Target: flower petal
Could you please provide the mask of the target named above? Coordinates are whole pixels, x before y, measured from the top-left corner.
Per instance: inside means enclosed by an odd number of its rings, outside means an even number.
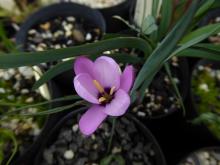
[[[128,67],[127,65],[123,72],[121,76],[120,83],[120,89],[122,89],[126,92],[130,92],[129,91],[133,84],[134,78],[134,70],[133,66],[129,65]]]
[[[112,58],[107,56],[100,56],[100,57],[96,59],[96,61],[99,60],[104,60],[110,64],[113,66],[111,67],[113,67],[118,70],[118,71],[121,75],[121,70],[119,66],[116,61]]]
[[[107,115],[114,116],[120,116],[124,114],[128,108],[130,104],[130,97],[126,92],[121,89],[119,89],[115,94],[113,99],[110,103],[106,105],[104,111]]]
[[[89,74],[83,73],[82,73],[78,75],[74,78],[74,86],[76,91],[79,96],[88,101],[95,104],[99,104],[98,99],[98,91],[93,84],[92,78],[91,78]]]
[[[94,105],[84,114],[83,114],[79,122],[79,127],[81,132],[85,135],[90,135],[95,132],[95,131],[107,116],[108,115],[103,112],[104,107],[98,105]]]
[[[79,57],[75,60],[74,67],[74,71],[76,75],[77,75],[81,73],[86,73],[90,75],[92,77],[93,72],[94,64],[91,60],[87,58],[82,56],[83,57]]]
[[[93,74],[96,80],[98,80],[101,85],[105,88],[110,88],[114,86],[115,86],[116,89],[118,89],[120,85],[120,77],[121,73],[120,68],[116,62],[111,58],[106,56],[102,56],[98,58],[97,58],[95,62],[94,63],[94,70]]]

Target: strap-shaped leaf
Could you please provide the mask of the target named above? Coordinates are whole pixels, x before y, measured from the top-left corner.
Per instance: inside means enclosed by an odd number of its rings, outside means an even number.
[[[5,139],[11,140],[13,144],[13,147],[12,152],[10,156],[5,165],[9,165],[10,164],[18,149],[18,144],[16,138],[14,134],[11,130],[0,128],[0,146],[2,141],[4,142]],[[1,157],[0,159],[0,163],[1,163],[3,159],[1,161]]]
[[[196,11],[195,17],[199,17],[206,13],[212,6],[214,4],[215,0],[207,0],[209,1],[205,1],[203,5],[201,6],[197,12]]]
[[[56,65],[52,68],[50,69],[41,76],[39,80],[34,83],[36,84],[34,84],[32,89],[35,90],[45,83],[47,82],[56,76],[72,68],[73,66],[73,60],[67,60],[69,61],[65,61]]]
[[[149,54],[150,50],[148,50],[148,44],[145,40],[135,37],[120,37],[116,38],[100,41],[93,43],[83,45],[60,49],[41,52],[22,53],[18,53],[6,54],[0,56],[0,68],[5,69],[14,67],[18,67],[28,65],[28,66],[46,62],[55,61],[67,58],[76,56],[85,55],[100,54],[105,51],[121,48],[134,48],[142,50],[145,54]]]
[[[211,35],[219,31],[220,29],[220,23],[217,24],[209,25],[208,25],[193,32],[192,32],[185,37],[184,37],[182,41],[180,42],[181,46],[174,51],[170,57],[174,56],[175,55],[183,50],[192,46],[202,41],[207,38]]]
[[[216,60],[220,61],[220,56],[219,52],[208,50],[207,49],[205,50],[193,48],[189,48],[187,49],[186,49],[178,53],[177,56],[192,57],[203,58],[211,60]]]
[[[84,105],[84,101],[78,101],[72,104],[62,106],[53,108],[48,110],[34,113],[30,113],[14,114],[14,115],[29,116],[34,116],[43,115],[47,115],[56,113],[66,110],[70,110],[75,107],[80,105]],[[9,113],[11,114],[7,114],[9,115],[13,115],[13,113]]]
[[[198,44],[194,45],[195,48],[206,49],[214,51],[220,52],[220,45],[218,44],[203,43]]]
[[[215,23],[217,24],[211,24],[200,28],[192,32],[191,32],[184,37],[180,42],[181,46],[182,45],[190,42],[201,41],[205,39],[211,35],[216,33],[220,32],[220,23]]]
[[[29,105],[25,105],[21,107],[11,111],[10,111],[6,113],[10,114],[23,110],[34,107],[42,106],[53,103],[58,102],[67,101],[71,101],[78,100],[81,98],[77,95],[68,95],[70,96],[59,97],[61,98],[56,98],[52,100],[42,102],[34,104]],[[11,104],[7,105],[10,106],[10,105]]]
[[[160,10],[159,6],[160,8],[160,1],[162,0],[153,0],[152,9],[152,14],[156,19],[158,12],[158,10]]]
[[[161,39],[166,32],[167,32],[171,22],[173,9],[172,3],[173,5],[173,0],[163,0],[162,4],[161,19],[158,32],[160,37],[159,39]]]
[[[154,76],[161,67],[162,66],[165,59],[167,59],[175,48],[178,42],[182,37],[187,29],[187,28],[192,20],[197,8],[199,0],[194,0],[188,10],[182,17],[172,30],[162,42],[154,51],[149,57],[143,66],[138,75],[134,84],[132,91],[132,93],[140,87],[145,80],[144,88],[146,89],[151,82]]]

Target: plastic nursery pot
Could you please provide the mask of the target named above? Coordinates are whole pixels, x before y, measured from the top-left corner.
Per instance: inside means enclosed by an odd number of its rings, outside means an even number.
[[[203,148],[193,152],[180,161],[181,162],[177,164],[180,165],[212,165],[218,165],[220,162],[220,148],[215,146],[216,147],[211,147]]]
[[[135,8],[136,2],[136,0],[125,0],[125,1],[115,6],[106,8],[100,9],[99,10],[103,15],[106,21],[107,29],[105,30],[109,33],[119,32],[123,30],[127,29],[127,25],[126,25],[121,21],[114,18],[112,17],[116,15],[121,17],[126,20],[131,20],[133,17],[133,13]]]
[[[51,49],[56,49],[83,44],[89,42],[99,39],[105,31],[105,21],[101,13],[98,11],[85,6],[80,5],[73,3],[58,3],[43,8],[33,14],[21,25],[20,30],[17,34],[16,39],[16,44],[20,47],[22,51],[39,51]],[[62,90],[66,90],[69,95],[73,88],[72,82],[73,78],[73,73],[72,68],[70,70],[57,76],[55,79],[58,85],[66,87]],[[54,65],[54,63],[50,63],[50,65]]]
[[[60,113],[53,114],[48,116],[40,133],[33,143],[33,144],[28,147],[23,154],[18,157],[15,157],[15,158],[12,163],[12,165],[26,165],[33,164],[30,162],[32,162],[39,150],[41,145],[44,140],[48,135],[49,130],[51,130],[60,118],[64,112],[60,112]],[[56,84],[52,81],[49,82],[49,87],[51,95],[53,99],[60,97],[62,95],[60,90]],[[61,106],[61,102],[54,102],[56,103],[51,103],[49,108],[54,108],[60,106]]]
[[[111,124],[110,119],[107,119],[94,134],[89,137],[85,137],[79,132],[78,127],[78,122],[81,111],[79,110],[70,113],[59,121],[50,132],[48,136],[45,139],[44,143],[39,151],[34,163],[35,165],[46,164],[50,163],[55,165],[56,164],[71,164],[80,165],[96,163],[100,164],[100,161],[107,157],[109,158],[107,154],[107,148],[111,130],[112,125]],[[148,160],[153,165],[165,165],[166,163],[163,155],[158,144],[153,136],[149,131],[142,123],[132,116],[126,115],[127,116],[116,119],[115,132],[113,137],[112,146],[110,152],[113,157],[123,162],[127,165],[129,165],[140,159],[142,160],[141,164],[147,164]],[[130,160],[132,156],[133,160]]]
[[[116,1],[114,0],[96,1],[88,0],[88,2],[85,0],[70,0],[70,1],[81,4],[86,5],[92,8],[94,8],[100,11],[103,15],[106,21],[107,27],[106,25],[106,29],[107,33],[114,33],[122,31],[127,29],[127,25],[121,21],[115,18],[112,17],[115,16],[119,16],[124,19],[130,21],[134,20],[133,19],[135,6],[136,4],[136,0],[120,0]],[[63,1],[65,0],[60,0]]]
[[[139,104],[135,106],[131,109],[132,114],[133,113],[139,118],[144,121],[151,119],[159,119],[176,114],[176,115],[183,114],[183,112],[180,105],[176,99],[175,98],[175,91],[173,88],[172,84],[166,71],[165,72],[165,68],[161,68],[161,69],[156,75],[151,83],[149,87],[145,92],[145,95],[143,101]],[[172,74],[173,80],[176,82],[179,89],[180,94],[182,97],[183,103],[188,93],[189,83],[189,72],[188,63],[186,58],[176,58],[176,57],[171,60],[170,61],[170,67]]]
[[[216,114],[218,117],[219,110],[217,105],[219,102],[219,94],[218,90],[220,89],[219,85],[220,81],[219,78],[220,62],[218,61],[204,60],[200,60],[195,67],[192,73],[191,80],[191,97],[192,105],[194,109],[196,116],[197,117],[201,115],[202,114],[211,112]],[[213,130],[214,125],[208,122],[201,122],[204,127],[204,129],[206,129],[218,140],[220,139],[219,135],[215,134],[216,130]]]

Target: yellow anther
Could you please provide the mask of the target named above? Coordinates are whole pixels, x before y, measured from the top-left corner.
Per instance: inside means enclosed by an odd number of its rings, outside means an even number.
[[[114,85],[110,90],[110,95],[113,95],[114,92],[116,87]]]
[[[98,90],[100,93],[105,93],[105,91],[103,87],[101,85],[97,80],[93,80],[93,82],[95,86]]]
[[[106,99],[105,97],[101,97],[97,100],[101,103],[103,102],[107,100]]]

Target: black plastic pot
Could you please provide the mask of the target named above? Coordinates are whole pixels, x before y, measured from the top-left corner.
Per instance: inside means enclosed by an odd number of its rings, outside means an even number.
[[[185,58],[179,58],[179,67],[175,69],[171,70],[172,74],[178,77],[180,81],[179,87],[179,91],[182,98],[182,101],[185,102],[187,96],[189,91],[189,69],[188,60]],[[160,114],[156,114],[151,116],[141,117],[139,118],[144,122],[147,120],[154,120],[158,122],[160,122],[161,119],[166,118],[170,118],[166,120],[168,120],[172,119],[177,120],[184,117],[183,116],[184,113],[182,108],[178,109],[174,109],[170,110],[169,108],[169,112]],[[155,84],[156,88],[155,87],[156,91],[158,87],[162,86],[162,82],[163,83],[160,77],[161,76],[155,76],[155,77],[152,83],[157,83]],[[166,72],[164,71],[162,72],[166,74]],[[173,90],[174,92],[173,88],[170,90]]]
[[[203,165],[204,162],[200,162],[202,161],[198,159],[200,159],[197,155],[198,152],[206,152],[206,153],[210,152],[214,152],[219,154],[220,152],[220,147],[216,146],[212,146],[214,147],[210,147],[202,148],[192,152],[183,158],[178,164],[179,165],[184,165],[181,163],[185,163],[185,161],[189,158],[190,158],[190,162],[193,162],[194,165]]]
[[[130,20],[134,19],[132,18],[134,14],[135,4],[136,6],[136,0],[125,0],[125,2],[122,2],[122,3],[115,6],[101,9],[98,9],[103,15],[106,21],[107,28],[106,29],[107,32],[110,33],[121,32],[119,31],[126,30],[128,27],[123,22],[112,17],[116,15],[121,17],[126,20]]]
[[[214,69],[220,69],[220,61],[215,61],[203,59],[199,61],[198,62],[195,66],[194,69],[194,71],[198,69],[199,66],[209,66]],[[193,108],[194,114],[194,118],[199,116],[200,114],[199,110],[198,109],[198,104],[196,100],[196,96],[193,91],[192,87],[192,83],[191,85],[190,92],[191,103]],[[203,124],[200,125],[204,128],[205,131],[206,129],[207,133],[208,134],[209,134],[218,141],[220,140],[212,133],[212,132],[208,127],[207,125]],[[191,84],[192,82],[193,70],[192,72],[191,79]]]
[[[28,18],[21,26],[19,31],[17,34],[16,39],[16,43],[18,47],[20,47],[21,51],[24,51],[24,47],[27,40],[27,35],[29,30],[33,27],[41,23],[57,17],[60,16],[73,16],[77,18],[84,19],[87,24],[88,22],[88,25],[93,25],[96,27],[100,28],[100,30],[104,33],[106,28],[105,21],[101,13],[98,11],[85,6],[80,5],[73,3],[58,3],[43,8],[36,12],[30,16]],[[70,70],[65,72],[56,77],[55,80],[59,86],[64,86],[66,87],[62,89],[68,94],[71,94],[73,90],[72,79],[73,81],[73,73],[72,69]]]
[[[59,120],[59,116],[63,114],[62,111],[61,113],[49,115],[47,118],[43,127],[40,134],[30,147],[28,147],[22,155],[16,156],[15,157],[12,162],[11,164],[14,165],[29,165],[37,153],[40,147],[43,140],[47,135],[48,134],[48,130],[52,129],[55,123]],[[50,81],[49,83],[49,87],[50,93],[53,99],[61,96],[61,91],[53,81]],[[56,102],[52,104],[51,103],[50,108],[54,108],[62,105],[61,104],[60,102]]]
[[[65,122],[66,122],[70,119],[72,119],[77,116],[76,115],[76,114],[82,112],[82,110],[78,110],[70,113],[61,119],[54,127],[49,133],[50,134],[46,137],[45,138],[43,144],[40,149],[36,158],[34,162],[31,162],[35,164],[33,165],[38,165],[40,164],[42,160],[42,156],[44,149],[53,144],[58,135],[58,134],[60,130],[63,126]],[[129,121],[133,121],[137,127],[138,129],[145,138],[147,140],[153,143],[156,156],[156,161],[155,165],[166,165],[166,162],[162,152],[156,140],[149,130],[144,126],[141,122],[131,115],[127,114],[126,116]],[[129,125],[128,126],[129,128]]]
[[[209,146],[220,145],[219,141],[209,131],[206,126],[202,125],[196,125],[191,122],[198,114],[195,109],[194,103],[192,103],[190,87],[190,73],[188,79],[189,83],[189,87],[184,89],[188,91],[184,105],[185,103],[186,112],[185,117],[182,111],[177,111],[165,117],[151,120],[147,120],[143,121],[148,127],[157,139],[161,147],[164,152],[166,158],[169,165],[176,165],[179,161],[181,159],[186,155],[191,152],[199,148],[203,148]]]

